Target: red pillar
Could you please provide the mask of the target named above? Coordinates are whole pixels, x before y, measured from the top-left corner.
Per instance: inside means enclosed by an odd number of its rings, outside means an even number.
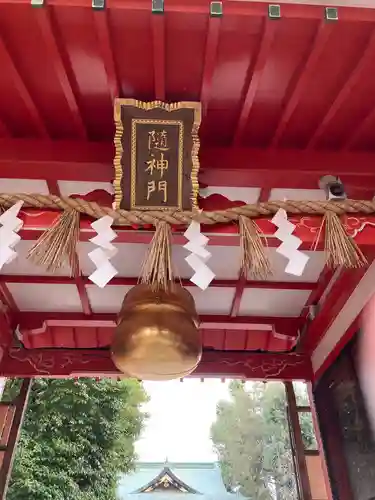
[[[32,378],[28,378],[23,380],[18,394],[13,401],[1,401],[2,394],[0,394],[0,500],[5,500],[12,469],[13,462],[21,428],[27,406],[29,396],[32,382]],[[11,312],[2,303],[0,299],[0,366],[14,340]]]
[[[318,419],[316,411],[315,404],[311,382],[307,384],[310,407],[314,429],[315,434],[322,463],[322,470],[324,475],[324,479],[328,500],[333,500],[333,498],[327,465],[322,439],[320,431]]]
[[[31,389],[32,379],[24,379],[21,386],[18,396],[11,402],[0,402],[0,427],[1,431],[0,446],[0,500],[5,500],[11,474],[12,470],[13,462],[17,445]]]
[[[299,495],[300,500],[312,500],[310,485],[306,461],[301,429],[299,420],[298,411],[294,390],[292,382],[285,382],[287,406],[287,411],[289,426],[291,440],[292,452],[294,457]]]
[[[316,420],[315,409],[310,393],[309,395],[309,402],[304,402],[300,405],[296,400],[293,382],[285,382],[287,401],[288,416],[292,447],[299,489],[299,496],[300,500],[331,500],[333,499],[328,473],[325,462],[324,452],[322,448],[320,435]],[[300,420],[301,415],[310,416],[313,424],[316,443],[317,446],[305,448],[302,435]],[[310,388],[308,384],[307,393]]]

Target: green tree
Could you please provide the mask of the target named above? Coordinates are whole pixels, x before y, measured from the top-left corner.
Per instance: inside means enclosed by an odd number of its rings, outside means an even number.
[[[285,405],[285,391],[282,383],[254,383],[249,390],[245,389],[244,385],[237,381],[232,381],[229,388],[231,398],[227,401],[220,401],[217,408],[217,418],[211,429],[211,436],[221,463],[223,478],[228,489],[233,490],[238,489],[245,497],[258,500],[270,500],[276,497],[279,500],[292,500],[297,497],[292,455],[290,445]],[[314,438],[311,420],[306,418],[301,422],[306,446],[313,446]]]
[[[145,416],[139,406],[146,401],[147,397],[141,384],[134,380],[125,380],[119,381],[108,379],[97,381],[93,379],[38,379],[34,382],[16,456],[8,494],[8,500],[114,500],[118,474],[130,471],[135,458],[134,443],[140,434]],[[12,393],[12,388],[8,387],[6,392]]]

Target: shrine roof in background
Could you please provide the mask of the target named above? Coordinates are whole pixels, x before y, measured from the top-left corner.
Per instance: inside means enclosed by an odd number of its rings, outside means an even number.
[[[203,500],[214,497],[220,500],[243,499],[242,495],[238,494],[231,494],[227,492],[223,483],[218,465],[215,463],[167,463],[137,463],[134,472],[121,477],[118,489],[118,495],[120,500],[124,499],[131,495],[131,498],[154,498],[156,493],[166,495],[173,500],[182,492],[184,493],[184,498],[195,498],[198,496]],[[168,486],[171,482],[172,486],[175,480],[180,489],[175,488],[177,492]],[[162,493],[155,488],[160,483],[166,482],[164,489],[162,483]]]
[[[375,73],[372,68],[375,55],[375,9],[350,6],[326,11],[320,2],[287,2],[280,5],[280,18],[263,2],[227,0],[218,3],[205,0],[165,0],[164,12],[158,12],[158,0],[107,0],[106,9],[93,9],[89,0],[52,0],[35,9],[29,0],[1,0],[0,5],[0,94],[0,192],[48,193],[66,196],[82,196],[105,205],[111,204],[113,192],[113,100],[116,96],[165,101],[198,101],[202,103],[201,147],[200,158],[201,208],[210,209],[277,199],[325,200],[325,193],[317,187],[321,175],[338,174],[351,198],[372,199],[375,193]],[[191,286],[181,244],[182,235],[174,235],[174,261],[184,283],[193,294],[202,322],[204,349],[216,352],[290,352],[297,347],[313,357],[314,371],[319,370],[346,332],[353,333],[355,322],[367,298],[369,277],[365,270],[331,272],[325,268],[322,247],[312,250],[320,222],[311,217],[295,217],[296,233],[302,240],[302,250],[309,252],[310,261],[301,279],[285,274],[283,259],[275,250],[274,226],[265,219],[258,223],[267,236],[273,275],[269,281],[255,282],[239,279],[239,239],[235,227],[210,229],[211,267],[217,277],[205,293]],[[119,230],[116,245],[120,251],[113,261],[120,274],[100,291],[87,280],[93,268],[87,256],[92,235],[88,220],[82,217],[79,248],[80,271],[71,278],[68,268],[53,276],[25,260],[33,241],[53,222],[53,212],[30,210],[21,213],[24,223],[18,261],[3,268],[0,278],[0,298],[10,312],[26,348],[99,349],[108,346],[125,291],[135,284],[151,232],[127,228]],[[346,225],[372,261],[374,256],[374,219],[350,217]],[[367,275],[361,302],[349,302],[352,293]],[[312,314],[312,306],[319,305],[320,312]]]

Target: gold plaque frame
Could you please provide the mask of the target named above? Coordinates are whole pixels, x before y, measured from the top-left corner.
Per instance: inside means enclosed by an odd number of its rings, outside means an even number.
[[[197,102],[189,102],[165,103],[161,101],[145,102],[134,99],[128,99],[116,98],[114,105],[114,118],[116,127],[114,140],[115,150],[114,166],[115,170],[114,188],[115,192],[115,208],[119,209],[123,196],[122,188],[123,168],[121,163],[123,152],[123,146],[122,142],[123,132],[123,126],[121,118],[121,106],[131,106],[136,107],[144,111],[150,111],[159,108],[172,113],[181,109],[191,109],[194,113],[192,136],[193,145],[191,155],[192,160],[191,183],[192,188],[190,197],[193,209],[198,208],[197,201],[197,197],[199,192],[198,175],[200,166],[198,153],[199,155],[200,142],[198,133],[201,122],[201,104]],[[133,209],[135,198],[135,192],[136,166],[135,162],[136,146],[133,135],[133,120],[145,123],[148,121],[144,119],[133,118],[132,123],[131,160],[131,209]],[[178,167],[178,195],[179,205],[181,205],[182,187],[183,152],[180,144]],[[160,123],[179,125],[179,142],[183,136],[184,129],[180,125],[181,120],[173,120],[173,115],[170,120],[160,120]],[[160,207],[141,207],[137,206],[135,210],[160,210]],[[166,207],[162,210],[169,211],[181,210],[180,207]]]

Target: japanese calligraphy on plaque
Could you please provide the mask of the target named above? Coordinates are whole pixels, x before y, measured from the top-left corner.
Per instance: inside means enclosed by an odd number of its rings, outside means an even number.
[[[198,191],[199,149],[199,140],[198,133],[201,117],[201,103],[185,102],[168,104],[157,101],[148,103],[130,99],[116,99],[114,109],[116,128],[115,144],[116,148],[115,164],[115,183],[116,207],[129,210],[190,210],[195,208]]]

